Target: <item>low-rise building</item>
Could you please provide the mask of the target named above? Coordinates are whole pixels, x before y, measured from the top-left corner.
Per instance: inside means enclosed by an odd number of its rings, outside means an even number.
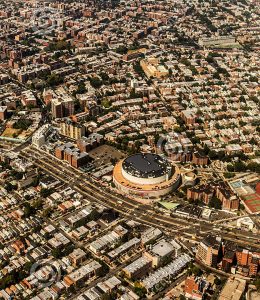
[[[205,293],[209,287],[209,284],[204,278],[191,276],[189,277],[187,277],[185,281],[185,289],[184,287],[185,296],[189,299],[200,300],[204,298]]]
[[[123,268],[123,271],[128,278],[135,279],[135,280],[141,278],[147,274],[152,268],[152,260],[144,256],[141,257],[130,264]]]
[[[239,278],[229,277],[229,278],[226,283],[220,294],[218,298],[218,300],[237,300],[241,299],[242,295],[244,292],[246,285],[246,280],[241,279]]]

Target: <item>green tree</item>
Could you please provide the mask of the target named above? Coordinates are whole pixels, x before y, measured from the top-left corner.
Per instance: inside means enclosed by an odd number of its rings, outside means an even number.
[[[227,166],[227,170],[230,172],[234,172],[234,166],[232,164],[228,164]]]
[[[144,299],[146,295],[147,291],[139,282],[136,282],[134,285],[134,292],[142,299]]]
[[[57,86],[58,85],[62,83],[63,83],[63,77],[59,76],[61,75],[55,74],[50,74],[52,75],[48,75],[46,80],[46,84],[51,87]]]
[[[246,167],[245,163],[241,162],[243,161],[237,161],[239,162],[235,162],[234,165],[234,170],[237,172],[242,172],[246,171]]]
[[[260,164],[256,162],[251,162],[249,163],[248,163],[247,167],[250,171],[260,173]]]
[[[91,86],[95,88],[99,88],[101,87],[103,83],[102,80],[101,80],[97,77],[91,77],[90,80],[90,84],[93,85]]]
[[[221,278],[220,280],[217,276],[214,280],[214,284],[216,285],[220,285],[222,283]]]
[[[54,248],[51,252],[52,256],[57,259],[61,258],[62,256],[62,252],[60,248]]]
[[[260,290],[260,277],[259,276],[255,279],[254,284],[259,292]]]
[[[79,94],[84,94],[87,90],[84,82],[80,82],[77,89],[76,93]]]
[[[53,193],[53,190],[52,189],[48,189],[42,188],[40,192],[40,195],[44,198],[48,197],[49,195]]]
[[[213,196],[210,200],[208,206],[209,204],[209,207],[217,209],[221,209],[222,208],[222,204],[220,200],[217,198]]]

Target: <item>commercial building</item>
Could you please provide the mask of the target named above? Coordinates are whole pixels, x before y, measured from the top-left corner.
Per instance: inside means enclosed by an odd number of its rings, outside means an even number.
[[[254,230],[252,229],[256,226],[255,225],[251,218],[249,217],[242,217],[244,218],[239,218],[237,221],[237,227],[244,230]]]
[[[237,300],[241,299],[242,295],[244,292],[246,285],[246,280],[244,280],[239,278],[229,277],[227,281],[219,296],[218,300]]]
[[[152,263],[153,267],[157,267],[161,265],[166,261],[172,256],[173,257],[174,250],[175,250],[172,244],[164,240],[159,241],[159,242],[149,249],[149,246],[148,248],[144,255],[145,256],[151,260],[152,260]]]
[[[156,58],[155,58],[152,57],[147,59],[141,60],[140,64],[143,70],[147,77],[151,77],[162,78],[168,76],[169,72],[168,71],[164,66],[159,64],[159,60]]]
[[[148,153],[138,153],[118,162],[115,167],[113,173],[113,179],[117,188],[127,193],[146,198],[152,197],[157,198],[177,189],[180,183],[181,179],[179,168],[164,158],[156,154]]]
[[[214,37],[206,37],[200,38],[198,42],[200,46],[212,48],[219,48],[226,47],[230,45],[239,45],[236,41],[235,37],[231,36],[216,36]]]

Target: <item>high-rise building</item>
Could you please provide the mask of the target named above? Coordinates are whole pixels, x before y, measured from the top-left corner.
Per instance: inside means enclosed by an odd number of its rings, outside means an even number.
[[[74,114],[74,101],[73,99],[69,97],[65,97],[64,99],[58,98],[53,99],[51,105],[52,114],[54,118],[62,118],[70,116]]]
[[[197,254],[196,255],[197,259],[198,259],[206,265],[216,267],[217,265],[220,252],[221,248],[221,239],[217,237],[209,235],[202,240],[198,246]]]
[[[68,119],[61,123],[60,134],[61,132],[61,134],[76,140],[80,139],[85,136],[86,132],[86,130],[85,126],[78,123],[74,122],[69,119]]]

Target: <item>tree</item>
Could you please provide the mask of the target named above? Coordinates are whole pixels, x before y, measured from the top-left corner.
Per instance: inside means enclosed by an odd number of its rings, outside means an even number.
[[[97,259],[98,261],[101,265],[102,266],[98,272],[97,275],[101,277],[105,276],[109,271],[109,267],[108,266],[103,260]]]
[[[43,205],[43,200],[42,199],[38,199],[34,201],[32,205],[36,210],[40,209]]]
[[[147,291],[139,282],[136,282],[134,285],[134,292],[142,299],[144,299],[146,295]]]
[[[134,69],[136,73],[137,73],[141,76],[145,75],[144,74],[144,72],[140,64],[140,62],[136,62],[133,66]]]
[[[21,180],[23,177],[23,173],[22,172],[18,172],[14,170],[11,171],[11,176],[15,178],[17,180]]]
[[[223,208],[222,207],[222,204],[220,200],[217,198],[213,196],[210,200],[208,206],[212,208],[219,209]]]
[[[91,77],[90,80],[90,84],[93,85],[91,86],[95,88],[99,88],[101,87],[103,83],[102,80],[101,80],[97,77]]]
[[[259,292],[260,290],[260,277],[257,277],[254,282],[254,284]]]
[[[108,81],[109,79],[109,75],[106,73],[105,72],[101,72],[100,77],[101,77],[103,81]]]
[[[61,41],[50,43],[47,48],[46,46],[46,51],[54,52],[55,51],[67,50],[71,50],[71,46],[69,42],[67,42],[64,40],[59,40]]]
[[[58,85],[62,83],[63,83],[63,77],[59,76],[61,75],[54,74],[50,74],[52,75],[48,75],[46,80],[46,84],[51,87],[57,86]]]
[[[50,217],[50,216],[52,212],[52,208],[51,207],[47,207],[44,211],[43,209],[42,216],[45,218]]]
[[[77,89],[76,93],[79,94],[84,94],[87,90],[85,86],[84,82],[80,82]]]
[[[33,214],[35,213],[35,208],[31,206],[32,205],[28,202],[25,202],[23,206],[24,206],[24,217],[27,218]]]
[[[243,161],[237,161],[239,162],[235,162],[234,165],[234,170],[237,172],[242,172],[246,171],[246,167],[245,163],[241,162]]]
[[[217,159],[218,156],[217,155],[216,151],[212,150],[210,150],[208,154],[210,159],[213,160]]]
[[[38,186],[39,182],[39,176],[36,176],[33,180],[31,184],[31,186],[35,187]]]
[[[31,199],[31,196],[27,194],[24,196],[25,200],[27,200],[27,201]]]
[[[233,173],[229,172],[225,172],[224,175],[224,177],[228,179],[229,178],[233,178],[235,175]]]
[[[251,161],[253,162],[248,163],[247,167],[250,171],[260,173],[260,164],[256,162],[255,162]]]
[[[13,126],[14,130],[15,129],[27,130],[32,123],[33,123],[32,120],[24,118],[21,118],[21,119],[15,122]]]
[[[14,188],[14,186],[9,182],[8,181],[4,187],[5,188],[7,192],[11,192]]]
[[[214,280],[214,284],[216,285],[220,285],[222,283],[221,278],[220,280],[217,276]]]
[[[230,172],[234,172],[234,166],[232,164],[228,164],[227,166],[227,170]]]
[[[51,253],[54,258],[58,259],[62,257],[62,252],[60,248],[54,248]]]
[[[52,189],[48,189],[42,188],[40,192],[40,195],[44,198],[48,197],[53,191]]]
[[[192,270],[193,274],[196,276],[201,276],[202,274],[202,272],[200,268],[196,266],[194,266]]]

